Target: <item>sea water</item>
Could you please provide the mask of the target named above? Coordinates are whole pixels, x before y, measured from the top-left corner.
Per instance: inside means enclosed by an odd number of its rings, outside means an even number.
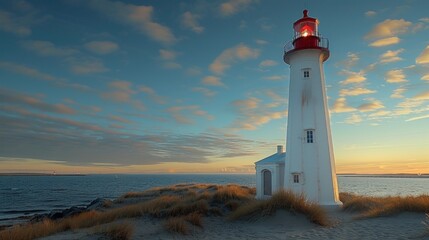
[[[254,187],[256,179],[254,174],[159,174],[155,175],[149,174],[140,174],[138,175],[95,175],[73,176],[0,176],[0,225],[3,225],[18,217],[27,216],[68,208],[74,206],[85,206],[97,198],[103,198],[114,199],[127,192],[134,191],[143,191],[153,187],[164,186],[182,183],[204,183],[225,184],[232,183]],[[339,192],[350,192],[362,195],[376,196],[399,195],[414,195],[429,194],[429,178],[389,177],[357,176],[338,176]]]

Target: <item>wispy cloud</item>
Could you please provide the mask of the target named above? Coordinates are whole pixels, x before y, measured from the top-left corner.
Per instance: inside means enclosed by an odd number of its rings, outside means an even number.
[[[406,77],[402,69],[395,69],[393,70],[389,70],[389,71],[385,73],[385,77],[386,82],[391,83],[400,83],[407,82]]]
[[[210,86],[225,86],[221,81],[219,77],[213,76],[207,76],[203,78],[201,82],[202,82],[202,84]]]
[[[270,59],[266,59],[266,60],[261,61],[259,65],[261,67],[267,67],[274,66],[278,65],[278,62],[275,61]]]
[[[204,31],[204,27],[203,27],[198,23],[198,19],[201,17],[199,15],[191,13],[191,12],[188,11],[184,13],[183,14],[181,18],[183,26],[195,32],[196,33],[201,33]]]
[[[422,116],[410,118],[404,121],[408,121],[406,122],[410,121],[414,121],[424,119],[429,118],[429,115],[424,115]]]
[[[159,104],[166,104],[167,102],[165,98],[165,97],[160,96],[153,88],[143,85],[142,85],[140,86],[139,87],[139,91],[140,91],[148,95],[152,100],[153,101]]]
[[[370,10],[366,12],[365,11],[365,16],[369,17],[373,17],[378,14],[374,11]]]
[[[366,112],[373,111],[380,109],[385,108],[385,107],[381,101],[374,99],[369,99],[369,102],[362,104],[358,107],[358,110],[362,112]]]
[[[425,91],[423,92],[422,92],[414,96],[413,99],[420,100],[429,100],[429,91]]]
[[[382,47],[397,44],[401,41],[400,38],[396,37],[387,37],[389,38],[385,38],[377,40],[376,40],[370,43],[369,46],[374,47]]]
[[[119,22],[130,25],[134,27],[154,40],[164,44],[174,44],[177,40],[176,38],[169,28],[157,22],[153,18],[154,8],[150,6],[127,4],[120,2],[115,2],[107,0],[89,0],[89,6],[99,12],[106,15],[111,18]]]
[[[258,57],[260,53],[258,49],[252,49],[242,43],[234,47],[224,50],[213,62],[210,66],[210,70],[214,73],[219,74],[223,74],[225,70],[231,67],[231,65],[239,60],[243,61],[244,60],[257,58]]]
[[[367,39],[381,38],[394,37],[400,34],[402,34],[406,33],[409,29],[411,27],[412,23],[403,19],[395,20],[397,19],[386,19],[386,20],[382,22],[377,24],[365,37]]]
[[[17,64],[12,62],[8,62],[0,61],[0,68],[6,69],[6,70],[33,78],[42,80],[47,81],[51,83],[56,86],[77,89],[75,90],[87,91],[92,89],[89,86],[81,84],[69,82],[69,81],[63,78],[60,78],[44,72],[42,72],[37,69],[33,68],[23,65]]]
[[[287,76],[283,75],[274,75],[265,77],[263,78],[267,80],[276,81],[283,80],[287,78]]]
[[[404,49],[399,49],[394,51],[390,50],[389,50],[381,55],[380,58],[380,62],[383,63],[387,63],[394,62],[398,61],[403,60],[402,58],[398,56],[398,55],[404,51]]]
[[[335,64],[338,66],[344,67],[345,69],[349,69],[357,64],[357,63],[360,59],[359,55],[357,53],[349,52],[347,54],[347,58],[344,60],[337,63]]]
[[[56,56],[60,57],[69,56],[77,53],[78,51],[72,48],[54,46],[56,45],[51,42],[47,41],[26,41],[22,42],[22,44],[25,48],[39,55],[44,56]]]
[[[192,91],[201,93],[205,96],[208,97],[212,97],[216,95],[218,93],[207,88],[201,87],[195,87],[191,89],[193,90]]]
[[[344,85],[355,83],[360,83],[364,82],[367,78],[365,76],[365,72],[362,70],[358,72],[355,72],[347,70],[343,70],[338,73],[341,75],[347,76],[346,77],[346,79],[340,82],[343,86]]]
[[[84,45],[86,49],[92,52],[97,54],[104,55],[109,54],[118,50],[119,48],[118,44],[114,42],[110,41],[92,41],[90,42],[89,42]]]
[[[399,88],[394,90],[392,94],[389,96],[392,98],[404,98],[403,94],[406,90],[406,88],[401,87]]]
[[[168,108],[167,111],[168,112],[172,115],[173,119],[178,123],[183,124],[194,124],[194,119],[190,117],[196,117],[194,116],[202,117],[208,120],[213,120],[214,118],[213,116],[209,114],[205,111],[200,108],[200,106],[196,105],[186,105],[184,106],[176,106]]]
[[[331,112],[337,113],[341,113],[348,112],[356,111],[356,109],[347,105],[347,103],[346,98],[342,97],[341,97],[337,99],[336,99],[334,103],[331,108],[330,107]]]
[[[356,114],[353,114],[345,120],[345,123],[350,124],[356,124],[362,122],[362,117],[360,115]]]
[[[12,106],[22,106],[26,108],[31,108],[36,110],[40,110],[44,112],[56,113],[63,114],[75,114],[75,110],[63,104],[52,104],[43,102],[40,98],[22,93],[17,92],[0,88],[0,102],[5,105]]]
[[[354,88],[348,89],[341,89],[339,93],[340,96],[355,96],[367,94],[371,94],[376,92],[375,90],[371,90],[366,88],[358,87]]]
[[[109,71],[109,68],[105,67],[103,63],[99,60],[98,59],[85,57],[85,58],[79,57],[81,58],[71,58],[67,60],[69,63],[71,72],[81,75],[86,74],[101,73]]]
[[[416,59],[416,63],[419,64],[428,64],[429,62],[429,44],[423,51]]]
[[[246,9],[248,6],[257,1],[251,0],[228,0],[220,5],[219,8],[221,15],[226,16],[230,16],[235,14]]]
[[[278,119],[285,118],[287,115],[287,111],[282,109],[282,111],[271,109],[271,107],[275,107],[279,104],[269,105],[271,104],[261,104],[262,100],[254,97],[250,97],[250,98],[233,101],[231,104],[236,110],[238,115],[237,119],[233,123],[233,128],[241,130],[256,130],[260,126],[265,124],[273,120]]]
[[[159,52],[159,57],[162,61],[163,63],[163,67],[167,69],[178,69],[182,67],[179,63],[176,62],[176,59],[179,54],[178,52],[171,50],[164,49],[160,49]]]
[[[15,14],[1,10],[0,11],[0,30],[7,32],[13,33],[22,36],[27,36],[31,34],[30,24],[23,18],[17,17]]]
[[[110,90],[105,92],[103,92],[99,95],[103,98],[114,102],[121,103],[125,103],[130,104],[140,111],[145,110],[146,108],[142,101],[133,97],[135,95],[140,92],[139,91],[139,89],[134,89],[133,85],[131,82],[122,80],[117,80],[119,81],[113,81],[108,84],[108,86]],[[141,89],[140,89],[141,92],[143,90]]]

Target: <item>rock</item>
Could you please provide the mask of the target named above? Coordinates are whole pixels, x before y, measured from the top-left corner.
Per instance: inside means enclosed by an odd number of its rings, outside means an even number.
[[[108,206],[112,204],[112,201],[108,199],[100,198],[96,198],[98,199],[93,200],[90,204],[86,206],[86,210],[96,210],[102,208],[106,208],[104,207]]]

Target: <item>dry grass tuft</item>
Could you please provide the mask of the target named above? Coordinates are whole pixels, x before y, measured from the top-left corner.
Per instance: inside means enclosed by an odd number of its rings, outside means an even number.
[[[398,214],[402,212],[420,212],[422,213],[429,212],[429,195],[411,196],[401,197],[397,196],[393,197],[392,196],[384,197],[378,197],[358,196],[353,194],[347,193],[340,194],[340,199],[343,203],[343,209],[350,211],[359,212],[360,214],[357,218],[365,218],[387,216]]]
[[[103,234],[110,238],[108,239],[115,240],[127,240],[131,239],[132,236],[134,231],[134,226],[129,223],[120,223],[118,224],[110,225],[101,231],[102,235]]]
[[[270,199],[264,200],[257,200],[251,201],[244,205],[239,207],[239,208],[230,214],[229,219],[234,220],[242,218],[246,218],[250,220],[275,213],[279,209],[284,209],[291,212],[295,212],[304,214],[312,222],[318,224],[322,226],[327,226],[330,224],[327,216],[324,210],[318,205],[314,203],[307,201],[303,195],[297,195],[289,191],[279,191],[273,195]]]
[[[251,189],[250,188],[246,188],[236,185],[228,185],[224,186],[218,186],[218,188],[216,192],[215,192],[213,196],[213,200],[217,202],[224,203],[230,200],[247,200],[254,197],[254,194],[251,193]]]
[[[200,227],[203,227],[202,217],[201,214],[194,212],[192,213],[191,213],[186,216],[185,215],[185,220],[192,224],[192,225]]]
[[[189,230],[186,224],[186,222],[184,218],[182,217],[174,217],[167,219],[167,220],[165,224],[165,228],[169,231],[186,235],[189,233]]]
[[[180,184],[163,188],[153,188],[143,192],[130,192],[123,195],[114,202],[107,203],[105,211],[89,211],[70,217],[54,221],[46,220],[39,222],[15,226],[11,228],[0,231],[0,239],[32,239],[47,236],[71,229],[78,229],[91,227],[113,222],[120,219],[140,217],[147,214],[157,218],[168,218],[166,226],[176,232],[187,233],[187,223],[202,227],[202,216],[207,215],[223,216],[225,210],[230,209],[232,210],[254,198],[254,188],[243,187],[236,185],[228,185],[224,186],[220,185],[198,184]],[[136,198],[123,206],[114,205],[114,203],[122,203],[131,198]],[[124,224],[113,229],[119,233],[122,227],[127,230]]]

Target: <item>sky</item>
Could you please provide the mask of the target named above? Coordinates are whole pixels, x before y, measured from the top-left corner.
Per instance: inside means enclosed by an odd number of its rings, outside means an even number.
[[[286,137],[289,76],[289,66],[283,62],[283,46],[293,38],[292,23],[302,17],[303,8],[309,9],[309,16],[319,19],[319,32],[329,40],[330,56],[324,66],[337,173],[429,173],[429,12],[429,0],[342,1],[338,0],[316,1],[267,0],[123,1],[106,0],[10,1],[2,0],[0,6],[0,172],[115,173],[254,173],[254,162],[274,153],[277,145],[285,145]]]

